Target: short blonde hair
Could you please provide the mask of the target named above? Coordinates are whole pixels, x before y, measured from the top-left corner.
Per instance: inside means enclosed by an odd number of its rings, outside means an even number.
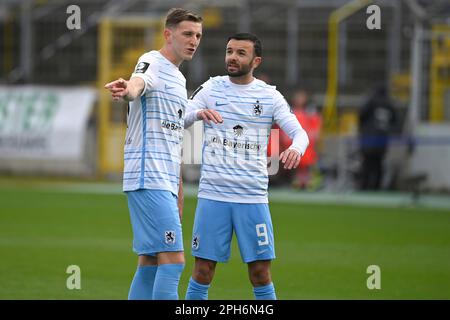
[[[166,28],[171,28],[175,27],[180,23],[183,21],[190,21],[194,22],[201,23],[203,22],[203,18],[200,16],[188,10],[180,8],[173,8],[168,11],[166,18],[165,25]]]

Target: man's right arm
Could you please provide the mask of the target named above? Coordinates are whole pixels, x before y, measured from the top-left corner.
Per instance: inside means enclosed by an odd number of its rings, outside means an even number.
[[[118,100],[121,98],[127,101],[132,101],[141,95],[145,87],[145,84],[143,79],[139,77],[132,77],[129,81],[125,80],[121,78],[105,85],[105,88],[109,90],[112,94],[113,100]]]
[[[224,122],[223,121],[223,120],[220,114],[220,113],[215,110],[211,109],[195,109],[187,113],[185,120],[185,128],[187,128],[191,126],[195,121],[202,120],[210,124],[211,121],[215,123],[215,124]]]
[[[132,101],[138,97],[141,96],[143,91],[145,87],[145,84],[143,79],[139,77],[132,77],[128,82],[128,94],[124,96],[124,100],[128,101]]]
[[[121,78],[118,79],[105,85],[105,88],[110,91],[114,100],[124,99],[126,101],[132,101],[141,96],[146,91],[152,87],[155,86],[158,81],[157,75],[159,71],[159,65],[150,54],[146,53],[140,57],[133,72],[128,81]]]
[[[207,99],[208,95],[204,93],[207,91],[209,87],[208,81],[198,88],[197,88],[188,100],[188,103],[186,108],[185,127],[186,128],[190,127],[195,121],[202,120],[209,124],[212,120],[215,124],[224,122],[221,116],[217,111],[212,109],[208,109],[207,103]],[[202,90],[205,86],[206,90]]]

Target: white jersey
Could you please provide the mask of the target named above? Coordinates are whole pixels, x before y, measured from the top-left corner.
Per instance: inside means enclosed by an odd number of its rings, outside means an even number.
[[[131,191],[139,189],[149,189],[168,190],[174,194],[178,194],[179,179],[184,125],[184,115],[187,102],[186,80],[178,68],[157,51],[151,51],[141,56],[132,77],[138,77],[144,80],[145,86],[141,96],[130,102],[129,106],[126,137],[124,151],[124,164],[123,191]]]
[[[192,120],[191,114],[196,114],[196,110],[208,108],[217,110],[224,120],[222,124],[204,123],[204,134],[202,163],[198,197],[221,201],[243,203],[268,203],[267,146],[271,128],[275,121],[291,138],[295,136],[298,143],[294,148],[303,154],[308,144],[308,138],[283,96],[275,88],[256,78],[249,85],[238,85],[231,82],[228,76],[219,76],[210,79],[195,91],[188,102],[186,125]]]

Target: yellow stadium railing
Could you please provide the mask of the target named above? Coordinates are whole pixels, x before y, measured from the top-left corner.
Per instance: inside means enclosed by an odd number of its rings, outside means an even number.
[[[149,47],[154,48],[160,48],[163,42],[162,35],[162,30],[164,21],[163,17],[159,18],[151,19],[147,17],[116,17],[103,19],[99,25],[98,72],[99,105],[98,114],[99,123],[98,124],[98,168],[101,175],[108,173],[120,173],[123,167],[123,141],[125,136],[126,124],[124,120],[119,117],[119,120],[112,121],[112,112],[113,105],[109,92],[104,89],[104,84],[120,77],[126,77],[130,75],[140,55],[149,50],[149,48],[145,48],[145,34],[151,34],[152,35]],[[134,37],[134,41],[130,41],[130,37]]]
[[[325,105],[323,110],[324,126],[324,130],[327,132],[334,132],[338,129],[337,120],[337,108],[338,86],[338,69],[339,23],[352,15],[364,7],[373,2],[373,0],[354,0],[337,9],[331,13],[328,24],[329,31],[328,38],[328,60],[327,83],[327,88],[325,101]]]
[[[430,103],[429,112],[429,118],[430,122],[440,122],[444,121],[444,107],[445,95],[450,89],[450,25],[434,25],[432,28],[432,52],[430,70],[430,92],[429,99]]]

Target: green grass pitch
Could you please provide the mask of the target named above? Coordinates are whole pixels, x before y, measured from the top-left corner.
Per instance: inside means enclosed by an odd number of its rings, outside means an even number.
[[[420,208],[390,208],[318,204],[272,202],[270,206],[274,225],[277,258],[273,263],[272,275],[279,299],[450,299],[450,211]],[[137,260],[131,249],[132,234],[125,195],[109,195],[56,192],[34,188],[15,188],[1,187],[0,192],[0,299],[126,299],[129,286],[135,270]],[[228,264],[218,264],[215,278],[210,290],[210,299],[253,299],[252,290],[248,280],[246,264],[242,264],[236,242],[233,238],[232,255]],[[186,267],[180,283],[180,298],[184,297],[193,262],[190,252],[190,241],[196,198],[186,198],[183,228],[186,252]],[[77,264],[81,269],[81,290],[67,290],[66,285],[66,267]],[[381,269],[381,290],[369,290],[365,284],[370,275],[365,271],[369,265],[378,265]]]

